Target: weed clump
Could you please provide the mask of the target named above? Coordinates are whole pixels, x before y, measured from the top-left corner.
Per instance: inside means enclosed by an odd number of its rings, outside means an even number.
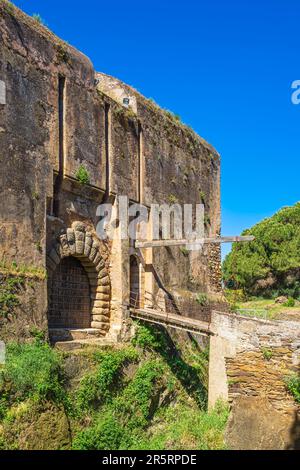
[[[32,16],[33,19],[40,24],[44,26],[46,26],[46,24],[44,20],[43,19],[40,14],[36,13],[35,12]]]
[[[2,399],[9,394],[11,400],[18,401],[30,398],[35,401],[40,402],[50,400],[61,403],[63,402],[65,394],[63,387],[63,378],[60,358],[57,352],[46,343],[37,339],[31,343],[11,343],[7,345],[5,368],[0,371],[0,387]]]
[[[90,183],[90,176],[88,171],[85,167],[85,166],[81,164],[76,173],[76,178],[79,182],[81,185],[88,184]]]
[[[227,412],[225,408],[206,413],[207,395],[207,351],[200,350],[196,342],[189,342],[179,351],[172,339],[164,329],[137,322],[135,335],[131,344],[120,348],[109,348],[68,353],[62,353],[53,349],[43,341],[42,331],[31,329],[32,342],[24,344],[12,343],[7,346],[7,360],[0,372],[0,420],[1,424],[0,449],[23,447],[14,430],[31,422],[42,414],[51,410],[67,422],[72,437],[58,443],[58,447],[85,450],[176,449],[186,448],[186,438],[191,448],[222,448]],[[86,359],[90,366],[88,370],[82,369],[81,379],[73,381],[74,368],[68,369],[71,363],[73,368],[85,363]]]
[[[292,395],[297,403],[300,403],[300,377],[296,374],[292,374],[294,375],[291,375],[285,379],[285,383],[288,390]]]

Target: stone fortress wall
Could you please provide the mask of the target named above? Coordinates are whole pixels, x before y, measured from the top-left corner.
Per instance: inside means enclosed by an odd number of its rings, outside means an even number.
[[[204,292],[219,299],[221,294],[220,251],[218,246],[188,253],[177,246],[143,250],[144,266],[129,240],[104,241],[97,237],[97,207],[104,202],[111,202],[116,209],[118,195],[127,195],[132,203],[141,203],[148,207],[153,203],[205,203],[205,230],[207,237],[220,234],[220,157],[214,149],[173,115],[163,110],[129,86],[117,79],[95,71],[89,59],[7,1],[0,1],[0,288],[11,295],[12,305],[4,305],[0,322],[0,339],[27,337],[35,330],[77,326],[80,314],[84,312],[84,325],[94,334],[116,341],[123,340],[131,288],[137,284],[141,297],[158,298],[163,291],[157,280],[161,281],[163,289],[176,297],[190,298]],[[211,323],[214,334],[210,341],[209,402],[212,407],[220,397],[230,401],[232,410],[227,438],[231,448],[284,448],[297,445],[295,436],[299,430],[298,409],[284,386],[284,376],[299,369],[299,325],[277,322],[266,322],[213,311]],[[78,179],[78,169],[83,166],[90,180],[83,185]]]
[[[74,256],[87,273],[91,289],[91,322],[103,333],[118,339],[124,319],[124,308],[129,305],[131,256],[136,254],[128,240],[103,241],[97,238],[96,229],[97,220],[96,209],[103,201],[117,205],[116,195],[127,195],[131,203],[140,202],[148,207],[153,203],[204,203],[206,234],[212,236],[220,233],[220,159],[218,153],[192,130],[132,88],[113,78],[95,71],[89,59],[5,0],[0,0],[0,151],[1,161],[0,184],[0,257],[4,280],[22,265],[25,286],[22,287],[24,308],[4,326],[8,335],[19,321],[18,334],[25,334],[31,324],[47,329],[47,312],[49,308],[49,285],[56,268],[64,257]],[[153,275],[153,268],[157,271],[165,289],[186,296],[199,292],[218,294],[220,290],[220,247],[207,248],[203,251],[188,254],[179,248],[144,249],[146,267],[139,266],[140,283],[145,291],[155,297],[160,289]],[[82,185],[78,180],[78,170],[83,166],[88,174],[89,182]],[[67,296],[71,299],[74,293],[71,284]],[[60,276],[67,276],[65,265],[61,269]]]

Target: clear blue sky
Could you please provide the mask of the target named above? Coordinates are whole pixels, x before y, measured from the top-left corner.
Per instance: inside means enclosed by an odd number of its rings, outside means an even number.
[[[39,13],[54,32],[89,56],[97,70],[113,75],[132,85],[147,97],[152,97],[156,102],[180,115],[183,121],[190,125],[220,152],[222,160],[222,234],[237,234],[285,205],[290,205],[299,200],[300,150],[300,105],[296,106],[291,104],[291,83],[300,78],[299,43],[300,0],[157,0],[109,1],[89,0],[79,2],[68,0],[15,0],[15,4],[29,14]]]

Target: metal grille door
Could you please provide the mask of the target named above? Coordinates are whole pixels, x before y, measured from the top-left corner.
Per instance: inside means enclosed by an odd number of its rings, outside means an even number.
[[[80,261],[73,257],[67,257],[62,260],[55,271],[49,283],[49,315],[48,319],[50,328],[89,328],[91,323],[90,290],[88,277]]]

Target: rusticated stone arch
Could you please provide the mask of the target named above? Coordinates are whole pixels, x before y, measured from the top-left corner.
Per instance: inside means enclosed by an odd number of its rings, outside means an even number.
[[[72,228],[68,228],[65,232],[60,235],[56,244],[52,248],[47,256],[47,269],[49,280],[63,258],[70,256],[78,258],[85,270],[89,279],[91,296],[91,327],[101,330],[105,334],[109,329],[110,323],[110,304],[111,290],[109,274],[102,256],[100,252],[100,246],[99,242],[93,234],[88,230],[84,224],[80,222],[72,223]]]

